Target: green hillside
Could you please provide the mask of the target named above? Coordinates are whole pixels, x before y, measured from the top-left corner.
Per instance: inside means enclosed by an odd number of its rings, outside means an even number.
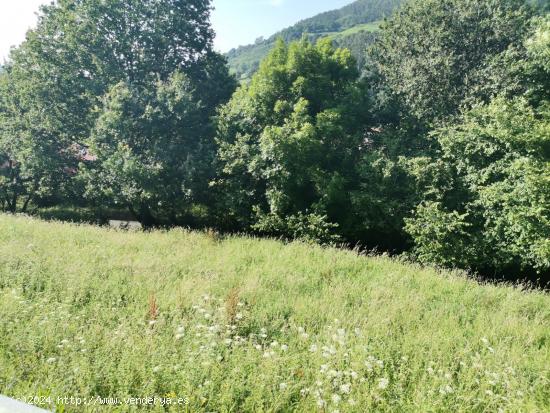
[[[389,16],[404,0],[358,0],[340,9],[326,12],[300,22],[266,39],[261,40],[252,45],[242,46],[228,52],[227,56],[231,70],[240,78],[247,78],[256,71],[261,60],[263,60],[278,38],[290,41],[300,39],[304,34],[308,34],[312,41],[320,37],[330,36],[338,46],[350,48],[358,60],[362,61],[365,48],[373,41],[380,22],[383,18]]]
[[[0,394],[20,398],[37,395],[40,406],[60,412],[134,411],[191,412],[317,412],[498,412],[541,412],[550,410],[550,297],[544,292],[530,292],[507,286],[481,285],[459,274],[437,271],[384,258],[296,243],[286,245],[281,242],[179,230],[152,232],[121,232],[95,227],[43,222],[22,217],[0,215]],[[187,404],[167,406],[130,405],[128,398],[157,395]],[[81,397],[81,405],[62,400],[64,396]],[[105,397],[119,404],[100,407]]]

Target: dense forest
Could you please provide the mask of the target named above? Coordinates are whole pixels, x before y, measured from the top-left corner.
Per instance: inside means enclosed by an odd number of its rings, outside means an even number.
[[[381,21],[392,14],[403,2],[403,0],[356,0],[356,1],[340,9],[329,11],[299,22],[294,25],[279,32],[266,39],[260,38],[255,44],[243,46],[233,49],[227,53],[227,57],[231,71],[240,79],[249,79],[252,74],[258,70],[260,63],[274,46],[277,40],[281,38],[287,42],[298,40],[305,34],[312,43],[322,37],[331,37],[335,46],[349,48],[358,63],[360,69],[365,62],[366,49],[374,40],[373,29],[377,29],[377,25],[369,27],[369,24]]]
[[[10,212],[35,212],[54,206],[72,205],[98,212],[126,211],[146,228],[177,226],[200,227],[330,244],[336,243],[403,254],[420,262],[475,271],[493,277],[550,279],[550,16],[545,9],[525,0],[409,0],[382,24],[371,45],[362,44],[360,35],[352,43],[366,51],[359,62],[348,49],[335,46],[330,37],[313,42],[307,36],[291,43],[280,37],[249,82],[239,86],[224,57],[214,52],[209,0],[115,0],[108,2],[64,0],[42,8],[37,28],[28,32],[25,42],[14,50],[0,73],[0,209]],[[363,22],[329,13],[314,22],[300,23],[310,32],[341,29]],[[380,7],[367,21],[378,20],[398,2],[363,1],[348,7]]]

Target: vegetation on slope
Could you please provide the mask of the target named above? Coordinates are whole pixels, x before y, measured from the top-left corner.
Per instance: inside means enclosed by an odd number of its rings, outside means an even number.
[[[97,411],[97,407],[56,404],[57,397],[68,396],[113,398],[165,396],[188,398],[188,411],[388,411],[547,411],[550,407],[550,297],[545,293],[523,291],[514,287],[481,285],[462,276],[400,263],[387,258],[359,256],[355,253],[308,245],[238,237],[220,238],[215,234],[182,231],[136,233],[36,221],[26,218],[0,215],[0,393],[13,397],[43,395],[43,406],[64,411]],[[164,409],[158,406],[152,411],[182,411],[181,407]],[[120,406],[116,411],[129,411],[129,406]]]
[[[349,48],[360,63],[364,62],[364,53],[367,47],[376,38],[371,34],[377,31],[377,27],[382,19],[391,15],[393,11],[402,4],[404,0],[358,0],[342,8],[326,12],[304,20],[271,36],[267,39],[259,39],[254,45],[241,46],[232,50],[226,54],[230,68],[240,79],[248,79],[258,68],[260,63],[274,46],[277,39],[281,38],[286,42],[298,40],[306,33],[312,42],[321,37],[331,37],[337,46]]]
[[[330,243],[334,241],[397,253],[405,252],[422,262],[471,270],[495,278],[528,278],[544,284],[550,282],[550,128],[550,65],[550,15],[544,15],[521,0],[411,0],[381,24],[376,41],[360,71],[351,51],[334,47],[329,39],[278,43],[249,82],[238,88],[223,58],[212,51],[213,34],[209,21],[209,1],[112,0],[108,4],[94,0],[56,2],[43,8],[38,25],[19,48],[13,50],[5,71],[0,74],[0,210],[14,212],[72,205],[84,208],[103,220],[103,211],[125,210],[146,228],[188,226]],[[338,29],[350,34],[350,48],[365,49],[373,26],[349,26],[337,15]],[[332,27],[319,22],[317,35],[341,36]],[[146,34],[126,28],[147,27]]]

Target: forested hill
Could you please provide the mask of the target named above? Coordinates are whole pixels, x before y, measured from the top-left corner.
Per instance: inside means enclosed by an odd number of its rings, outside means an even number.
[[[226,54],[232,71],[237,74],[238,78],[245,79],[257,70],[260,62],[267,54],[278,38],[282,38],[286,41],[297,40],[305,33],[309,34],[313,39],[330,36],[338,46],[349,48],[360,62],[364,59],[364,52],[366,48],[374,39],[374,34],[377,30],[379,21],[391,14],[405,0],[358,0],[340,9],[329,11],[301,21],[296,24],[277,33],[267,39],[258,39],[255,44],[235,48]]]

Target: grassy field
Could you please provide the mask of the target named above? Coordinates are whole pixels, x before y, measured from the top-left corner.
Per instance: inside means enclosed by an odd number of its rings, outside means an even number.
[[[384,257],[364,257],[348,251],[240,237],[221,238],[214,233],[201,234],[181,230],[147,233],[121,232],[94,227],[52,223],[0,214],[0,394],[20,398],[36,397],[41,407],[66,411],[102,411],[309,412],[547,412],[550,408],[550,295],[540,292],[527,292],[513,287],[481,285],[462,276],[400,263]],[[145,400],[128,401],[127,397],[162,397],[173,406],[161,406],[158,399],[148,408]],[[178,397],[186,406],[173,405]]]
[[[337,40],[350,35],[358,33],[363,31],[368,32],[378,32],[383,21],[375,21],[375,22],[358,25],[343,31],[339,32],[326,33],[326,36],[333,40]]]

